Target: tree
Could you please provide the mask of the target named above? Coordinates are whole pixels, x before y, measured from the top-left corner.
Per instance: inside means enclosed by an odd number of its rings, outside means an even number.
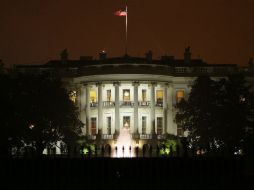
[[[0,156],[5,156],[10,154],[10,146],[11,134],[14,134],[13,126],[14,122],[13,118],[14,114],[12,110],[13,110],[13,106],[12,101],[13,96],[11,92],[12,90],[12,81],[10,77],[6,74],[2,72],[0,72],[0,84],[1,88],[0,99],[0,116],[1,114],[0,121],[1,130],[0,135]],[[16,135],[17,133],[18,135],[19,131],[17,128]]]
[[[229,154],[233,154],[237,151],[243,148],[244,139],[252,133],[254,113],[253,115],[253,95],[250,91],[250,87],[247,85],[243,75],[233,75],[228,77],[228,79],[225,83],[225,95],[223,101],[223,113],[222,111],[223,118],[223,122],[218,130],[220,131],[220,137],[225,143],[228,153]]]
[[[220,94],[220,83],[211,80],[208,76],[203,76],[197,78],[194,82],[188,101],[182,100],[177,106],[178,111],[175,118],[178,125],[189,131],[189,139],[193,146],[204,148],[209,148],[214,141],[215,132],[214,127],[216,124],[215,120],[216,116],[217,107],[218,105],[217,98]]]
[[[41,155],[45,147],[49,145],[54,144],[61,139],[67,143],[74,142],[78,139],[81,132],[82,123],[79,121],[76,108],[73,103],[69,98],[69,95],[63,87],[60,79],[55,78],[45,75],[41,75],[37,76],[33,75],[26,75],[18,74],[13,76],[8,76],[9,81],[6,82],[6,91],[2,94],[3,98],[1,101],[5,101],[5,108],[0,110],[4,111],[7,109],[6,115],[9,116],[2,120],[2,127],[7,128],[8,133],[5,138],[11,139],[12,145],[19,146],[23,143],[23,146],[29,145],[33,147],[38,155]]]
[[[239,75],[233,75],[215,82],[208,77],[198,77],[194,83],[188,100],[181,101],[177,106],[178,110],[175,118],[178,125],[190,131],[189,140],[193,146],[206,149],[208,153],[211,149],[217,151],[220,149],[224,151],[229,155],[233,155],[238,150],[243,149],[243,143],[251,140],[250,135],[253,130],[254,113],[253,94],[251,94],[248,86],[247,86],[243,76]],[[245,149],[248,149],[246,142],[245,144]],[[249,137],[244,141],[245,137]]]

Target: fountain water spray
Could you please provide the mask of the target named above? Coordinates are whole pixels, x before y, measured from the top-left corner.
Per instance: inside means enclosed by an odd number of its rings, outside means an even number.
[[[120,133],[116,143],[117,151],[118,149],[117,153],[115,150],[115,157],[133,157],[133,153],[132,152],[133,148],[132,148],[133,143],[130,131],[130,127],[129,129],[127,122],[122,129],[121,128]],[[116,151],[116,148],[115,149]]]

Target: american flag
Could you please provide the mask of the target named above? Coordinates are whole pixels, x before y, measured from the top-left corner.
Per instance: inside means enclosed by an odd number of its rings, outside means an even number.
[[[115,15],[118,16],[127,16],[127,11],[126,10],[122,11],[124,10],[119,10],[115,12]]]

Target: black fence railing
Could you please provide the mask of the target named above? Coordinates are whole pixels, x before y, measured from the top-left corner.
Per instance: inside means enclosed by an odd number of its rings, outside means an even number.
[[[249,185],[253,185],[253,175],[249,169],[249,162],[240,157],[230,158],[208,158],[198,157],[196,158],[157,158],[149,159],[145,158],[133,159],[109,159],[105,158],[87,159],[86,158],[74,159],[64,158],[66,159],[55,158],[47,159],[43,158],[37,159],[1,159],[1,184],[10,187],[32,187],[36,189],[45,189],[49,187],[65,188],[89,187],[98,188],[110,188],[122,186],[126,189],[130,189],[130,187],[154,189],[158,187],[168,189],[222,189],[231,188],[252,189]]]

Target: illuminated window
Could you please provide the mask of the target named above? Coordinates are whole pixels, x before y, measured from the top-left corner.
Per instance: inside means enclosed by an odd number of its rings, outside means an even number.
[[[157,134],[160,135],[162,134],[163,130],[163,118],[161,117],[157,117]]]
[[[176,102],[179,103],[183,98],[184,100],[184,90],[178,90],[176,93]]]
[[[147,117],[143,116],[142,117],[142,134],[146,134],[146,125]]]
[[[123,119],[123,127],[126,128],[130,128],[130,117],[128,116],[124,116]]]
[[[128,89],[124,89],[123,92],[123,101],[130,101],[130,90]]]
[[[107,101],[111,101],[111,90],[107,90]]]
[[[156,104],[162,106],[163,104],[163,90],[157,90],[156,93]]]
[[[111,117],[107,117],[107,134],[110,135],[111,135]]]
[[[147,92],[146,94],[147,91],[143,89],[142,92],[142,99],[143,103],[145,101],[147,101]]]
[[[90,102],[92,103],[96,102],[97,99],[96,94],[96,90],[90,90]]]
[[[74,103],[76,103],[77,99],[77,95],[76,91],[70,91],[69,96],[70,100]]]
[[[97,118],[93,117],[91,119],[91,133],[92,135],[96,135],[97,129],[96,131],[97,125],[96,119]]]

